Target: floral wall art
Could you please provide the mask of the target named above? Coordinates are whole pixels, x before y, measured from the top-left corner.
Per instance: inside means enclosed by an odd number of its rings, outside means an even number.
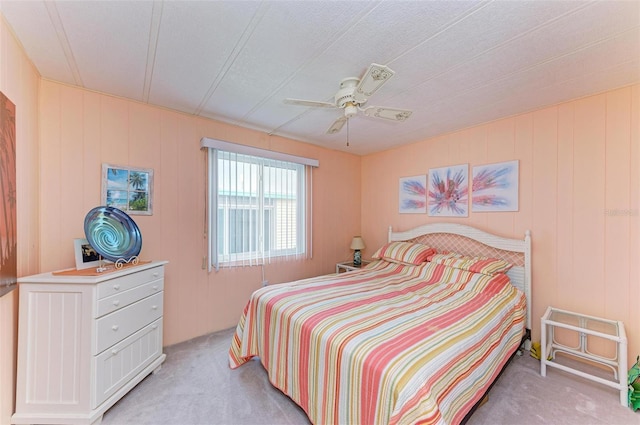
[[[399,213],[426,213],[426,175],[400,178],[399,185]]]
[[[458,165],[432,169],[429,170],[428,202],[428,216],[434,216],[457,217],[468,217],[468,164]]]
[[[473,167],[472,198],[472,212],[484,212],[517,211],[519,207],[518,200],[519,161],[511,161],[492,164],[476,166]]]

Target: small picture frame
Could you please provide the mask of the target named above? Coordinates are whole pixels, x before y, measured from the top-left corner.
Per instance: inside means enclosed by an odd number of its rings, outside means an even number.
[[[97,268],[101,267],[100,257],[93,247],[88,243],[87,239],[82,238],[74,239],[74,247],[76,267],[77,270],[85,269],[90,268]]]
[[[131,215],[153,215],[153,169],[114,165],[102,163],[102,188],[101,199],[102,205],[114,207],[119,209]]]

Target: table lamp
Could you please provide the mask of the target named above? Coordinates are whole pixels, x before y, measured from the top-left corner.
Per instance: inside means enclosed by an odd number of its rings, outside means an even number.
[[[352,240],[350,248],[354,250],[354,256],[353,263],[356,267],[361,265],[361,254],[360,250],[364,249],[365,245],[363,240],[361,236],[355,236]]]

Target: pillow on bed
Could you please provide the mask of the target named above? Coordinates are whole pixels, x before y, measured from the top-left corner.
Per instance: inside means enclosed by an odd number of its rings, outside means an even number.
[[[485,257],[473,257],[463,256],[459,254],[450,253],[448,254],[437,254],[433,256],[430,261],[437,264],[441,264],[460,269],[491,276],[500,273],[506,273],[512,266],[512,264],[500,259]]]
[[[435,249],[419,243],[403,242],[399,241],[389,243],[378,249],[372,258],[377,259],[382,259],[387,261],[412,265],[418,265],[424,263],[431,256],[436,253]]]

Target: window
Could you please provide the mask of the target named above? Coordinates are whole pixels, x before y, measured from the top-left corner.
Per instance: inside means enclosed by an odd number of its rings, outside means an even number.
[[[275,257],[301,256],[306,254],[308,242],[307,231],[307,172],[304,164],[296,162],[222,149],[218,145],[209,152],[210,242],[210,262],[214,267],[238,265],[260,265]],[[252,153],[266,153],[277,157],[274,152],[245,147]],[[215,141],[235,150],[236,145]]]

